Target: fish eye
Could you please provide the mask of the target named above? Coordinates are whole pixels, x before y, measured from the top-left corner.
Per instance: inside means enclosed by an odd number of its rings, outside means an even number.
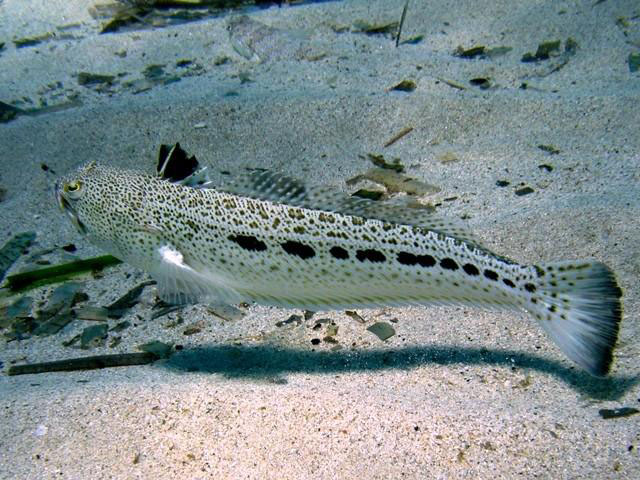
[[[66,183],[63,188],[63,191],[68,194],[69,194],[70,198],[78,198],[79,195],[81,190],[82,184],[82,182],[78,181],[71,181],[73,182]]]

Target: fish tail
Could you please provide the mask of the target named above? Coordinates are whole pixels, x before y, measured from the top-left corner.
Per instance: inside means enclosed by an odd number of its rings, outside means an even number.
[[[604,376],[608,374],[613,360],[613,353],[617,340],[622,314],[622,292],[612,271],[604,264],[597,262],[577,262],[567,261],[547,264],[536,267],[539,281],[527,303],[526,307],[537,319],[547,333],[568,357],[591,374],[597,376]]]

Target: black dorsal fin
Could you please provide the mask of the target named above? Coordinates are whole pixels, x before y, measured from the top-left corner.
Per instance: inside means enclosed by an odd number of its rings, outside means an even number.
[[[179,142],[172,146],[161,144],[159,151],[157,169],[157,176],[163,180],[190,186],[197,188],[202,188],[210,184],[205,172],[206,167],[198,169],[199,163],[194,155],[188,156],[187,152],[181,148]]]

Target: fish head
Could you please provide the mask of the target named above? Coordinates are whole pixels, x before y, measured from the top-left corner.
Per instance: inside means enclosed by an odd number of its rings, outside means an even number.
[[[144,177],[125,170],[103,166],[92,162],[72,173],[61,178],[56,182],[55,191],[56,200],[61,210],[65,212],[77,230],[91,242],[117,256],[122,252],[125,241],[124,232],[130,231],[140,224],[139,217],[144,196]]]

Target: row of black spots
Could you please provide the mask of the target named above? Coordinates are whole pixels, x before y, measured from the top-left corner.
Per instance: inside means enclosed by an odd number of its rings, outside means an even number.
[[[310,246],[297,241],[285,241],[287,242],[281,243],[281,247],[285,250],[286,253],[297,256],[304,260],[314,257],[316,253],[314,249]]]
[[[227,238],[242,248],[249,251],[264,251],[268,248],[265,243],[254,236],[248,235],[231,235]]]
[[[430,255],[416,255],[411,253],[405,252],[399,252],[396,258],[398,262],[404,265],[411,266],[419,265],[423,267],[432,267],[436,265],[436,261],[434,257]]]
[[[329,251],[331,255],[335,258],[339,260],[345,260],[349,258],[349,254],[347,250],[343,248],[338,246],[334,246]]]
[[[498,273],[494,271],[489,269],[485,269],[483,273],[485,278],[494,281],[498,281],[499,277]],[[503,283],[511,288],[516,288],[516,284],[511,280],[507,278],[503,278]],[[524,288],[533,293],[535,290],[535,286],[532,284],[526,284]]]
[[[366,249],[362,250],[356,250],[356,258],[362,262],[366,260],[372,262],[377,263],[386,261],[386,256],[381,252],[377,250],[373,249]]]

